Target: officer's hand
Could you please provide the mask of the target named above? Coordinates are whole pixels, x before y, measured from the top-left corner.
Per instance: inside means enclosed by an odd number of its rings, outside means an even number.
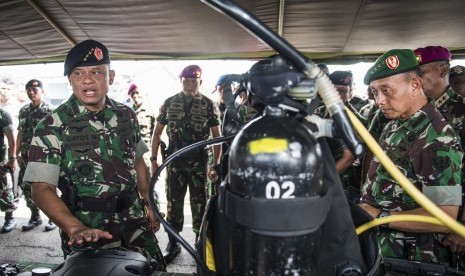
[[[207,174],[210,181],[212,182],[216,182],[218,178],[218,174],[214,167],[209,166],[208,169],[208,174]]]
[[[449,248],[451,252],[455,252],[460,253],[465,251],[465,238],[453,232],[452,232],[448,234],[447,235],[443,240],[441,244]]]
[[[69,239],[68,244],[69,246],[76,245],[81,245],[85,243],[96,242],[100,239],[112,239],[113,237],[109,232],[91,228],[90,228],[83,225],[72,230],[72,233],[70,233],[70,241]]]
[[[12,171],[13,173],[15,170],[15,160],[8,160],[6,164],[5,165],[9,167]]]
[[[151,208],[147,208],[147,214],[149,223],[152,230],[152,231],[157,232],[159,231],[160,227],[160,222],[156,217]],[[166,216],[162,213],[161,213],[163,217]]]

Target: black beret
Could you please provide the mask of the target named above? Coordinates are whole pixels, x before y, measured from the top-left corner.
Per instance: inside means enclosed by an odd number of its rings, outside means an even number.
[[[93,40],[86,40],[74,46],[68,53],[65,60],[64,67],[64,76],[69,75],[72,70],[76,67],[94,66],[104,64],[110,64],[110,59],[109,55],[108,50],[103,44],[97,41]]]
[[[348,71],[335,71],[329,75],[330,80],[331,80],[334,85],[343,85],[352,86],[353,79],[353,75],[352,72]]]
[[[43,87],[42,82],[36,79],[32,79],[26,83],[25,88],[26,90],[31,87],[39,87],[43,89]]]
[[[465,67],[460,65],[458,65],[451,68],[449,78],[453,78],[459,76],[465,76]]]

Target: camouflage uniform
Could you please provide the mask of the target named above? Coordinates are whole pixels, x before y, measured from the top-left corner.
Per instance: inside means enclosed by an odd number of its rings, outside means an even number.
[[[156,120],[154,111],[151,108],[144,104],[143,104],[137,108],[134,104],[132,107],[135,112],[137,116],[141,134],[143,140],[147,145],[151,145],[152,135],[155,128],[155,124]],[[152,175],[150,157],[152,156],[150,151],[143,156],[145,162],[149,169]]]
[[[464,98],[453,91],[453,89],[449,87],[449,89],[440,97],[434,101],[436,107],[445,119],[452,127],[459,137],[460,137],[461,141],[462,148],[465,149],[465,132],[463,129],[463,123],[465,119],[465,98]]]
[[[60,106],[38,125],[32,143],[30,153],[30,161],[25,176],[25,180],[33,182],[45,182],[58,186],[63,193],[62,197],[74,215],[86,226],[110,232],[114,237],[110,240],[99,240],[98,244],[90,245],[97,248],[120,248],[140,252],[150,260],[155,259],[157,263],[157,270],[165,270],[165,264],[154,233],[151,229],[143,207],[140,201],[137,189],[135,163],[149,148],[141,138],[136,115],[129,107],[107,98],[105,110],[96,114],[88,111],[73,94],[68,101]],[[83,204],[78,203],[87,201],[110,202],[123,197],[127,199],[123,207],[118,209],[96,211],[95,205],[88,203],[88,210],[84,209]],[[62,248],[66,256],[74,249],[67,245],[69,237],[61,230]],[[75,199],[73,204],[68,196],[69,190],[75,188]],[[45,167],[50,168],[45,172]]]
[[[246,124],[256,117],[257,117],[258,111],[256,110],[247,103],[245,104],[243,104],[239,105],[237,109],[239,117],[239,122],[241,126],[242,126]]]
[[[362,117],[366,118],[366,125],[368,126],[372,122],[374,115],[375,117],[376,112],[378,109],[378,107],[374,101],[370,101],[370,102],[361,108],[359,113]]]
[[[193,232],[198,233],[206,204],[207,182],[206,172],[208,163],[208,154],[205,149],[202,148],[192,151],[184,155],[178,160],[172,163],[167,169],[167,177],[166,194],[168,203],[167,210],[167,220],[173,228],[179,232],[182,231],[184,218],[183,213],[184,198],[188,187],[190,192],[190,201],[193,220]],[[200,93],[192,98],[186,96],[182,92],[167,99],[161,107],[157,122],[165,126],[169,141],[167,153],[170,154],[184,147],[208,138],[210,134],[210,128],[219,125],[218,111],[211,100],[201,94]]]
[[[12,119],[9,113],[2,108],[0,108],[0,162],[1,166],[0,171],[1,182],[0,189],[0,210],[4,212],[11,212],[16,209],[16,205],[14,204],[13,183],[12,178],[5,176],[5,171],[6,151],[7,148],[5,142],[5,138],[4,133],[13,131],[13,126]]]
[[[349,167],[341,174],[339,175],[344,191],[346,191],[349,186],[357,187],[355,188],[360,189],[361,179],[361,166],[358,164],[354,164]],[[336,138],[332,138],[328,137],[327,140],[330,146],[333,157],[335,161],[339,160],[342,156],[344,150],[348,148],[343,139]],[[349,108],[360,121],[366,126],[366,118],[365,118],[349,103],[345,103],[345,106]],[[330,118],[330,114],[325,105],[323,105],[314,112],[323,118]],[[354,163],[358,163],[357,159]]]
[[[422,192],[437,205],[461,205],[461,175],[460,170],[463,154],[458,137],[450,126],[431,103],[428,103],[407,120],[403,121],[398,119],[390,121],[384,129],[380,138],[380,146],[408,179]],[[448,249],[439,243],[444,235],[435,233],[411,233],[382,228],[378,239],[383,257],[407,258],[411,260],[427,262],[448,262]],[[420,207],[387,172],[380,164],[376,156],[371,162],[368,172],[368,177],[362,188],[362,201],[376,208],[384,208],[389,210],[404,211]],[[416,247],[412,254],[406,255],[414,247],[409,247],[405,241],[411,236],[416,242]]]
[[[23,181],[23,177],[28,163],[28,156],[31,143],[34,133],[34,128],[38,125],[39,121],[43,119],[46,115],[52,111],[52,109],[46,102],[42,102],[36,107],[31,103],[22,107],[19,112],[19,120],[18,131],[22,136],[22,141],[21,145],[17,145],[17,147],[20,147],[21,159],[21,164],[18,178],[18,182],[23,192],[27,207],[31,210],[33,214],[39,214],[39,209],[32,200],[31,195],[31,188],[29,184]]]
[[[144,104],[143,104],[138,108],[133,105],[132,107],[135,112],[137,116],[141,134],[144,141],[145,142],[149,145],[151,145],[152,135],[155,128],[155,126],[156,120],[154,111],[151,108]]]

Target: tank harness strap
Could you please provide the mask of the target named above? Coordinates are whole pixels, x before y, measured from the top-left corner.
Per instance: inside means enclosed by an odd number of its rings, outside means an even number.
[[[259,198],[247,199],[239,197],[226,189],[225,213],[232,221],[250,228],[256,232],[260,232],[276,236],[285,236],[297,234],[304,234],[313,232],[325,222],[332,200],[332,192],[331,187],[326,193],[320,197],[293,198],[291,199],[273,199]]]

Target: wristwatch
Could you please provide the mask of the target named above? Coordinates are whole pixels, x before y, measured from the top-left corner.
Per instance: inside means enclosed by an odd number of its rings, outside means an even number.
[[[391,214],[390,210],[383,208],[379,211],[381,212],[376,216],[376,218],[380,218],[387,217],[391,216]],[[379,226],[387,228],[389,227],[389,223],[386,223]]]
[[[381,218],[391,216],[391,214],[390,210],[382,208],[380,211],[380,213],[375,217],[377,218]]]
[[[150,159],[151,163],[152,162],[157,160],[157,156],[151,156]]]

